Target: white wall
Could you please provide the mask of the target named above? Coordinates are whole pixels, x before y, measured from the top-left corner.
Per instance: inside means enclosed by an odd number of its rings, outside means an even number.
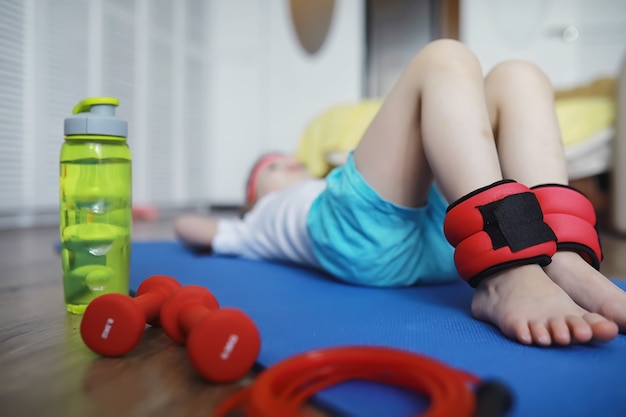
[[[626,2],[619,0],[461,0],[460,38],[476,52],[486,72],[500,60],[512,58],[528,59],[537,63],[546,71],[557,88],[567,88],[588,82],[595,78],[604,76],[615,77],[626,48]]]
[[[270,2],[269,9],[268,79],[269,83],[267,92],[268,115],[268,148],[294,151],[306,122],[332,105],[359,100],[362,96],[363,84],[365,41],[364,2],[360,0],[336,0],[335,12],[326,42],[314,57],[307,54],[297,41],[290,17],[287,0]]]
[[[313,56],[307,54],[297,41],[291,20],[288,0],[232,0],[211,2],[208,25],[210,29],[209,41],[210,83],[207,93],[210,101],[209,128],[210,151],[207,156],[209,189],[212,204],[221,205],[239,204],[243,202],[245,181],[251,164],[261,154],[268,151],[295,151],[300,136],[307,122],[320,112],[335,104],[360,100],[362,93],[364,52],[365,48],[364,4],[363,0],[337,0],[330,31],[322,48]]]

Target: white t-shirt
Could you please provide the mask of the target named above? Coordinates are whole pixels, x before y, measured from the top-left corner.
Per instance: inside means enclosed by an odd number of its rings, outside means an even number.
[[[263,196],[249,212],[241,219],[219,219],[217,233],[212,243],[212,250],[217,254],[240,256],[252,259],[264,259],[291,262],[308,266],[320,267],[313,254],[307,230],[307,217],[312,203],[327,185],[324,179],[315,179],[301,182],[285,189]]]

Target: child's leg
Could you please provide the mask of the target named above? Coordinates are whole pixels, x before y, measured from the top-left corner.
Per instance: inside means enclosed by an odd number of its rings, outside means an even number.
[[[513,178],[529,186],[545,183],[567,184],[568,180],[563,149],[553,103],[553,90],[550,83],[539,69],[527,63],[519,62],[509,62],[496,67],[488,76],[485,83],[486,94],[492,123],[496,132],[500,158],[505,177]],[[590,311],[598,313],[616,322],[622,331],[626,331],[626,293],[593,268],[576,253],[560,251],[555,254],[552,263],[545,268],[548,275],[580,305]]]
[[[391,92],[354,152],[356,166],[367,181],[383,197],[400,205],[411,206],[423,205],[433,178],[432,171],[437,173],[437,182],[448,201],[452,201],[473,190],[502,178],[484,97],[481,69],[473,54],[461,44],[455,41],[443,40],[434,42],[424,48],[411,62]],[[478,157],[466,157],[468,152]]]
[[[381,196],[398,204],[412,206],[423,204],[434,173],[440,189],[448,201],[454,201],[479,188],[503,179],[485,98],[482,71],[473,54],[461,44],[453,41],[436,41],[422,50],[411,63],[391,93],[354,153],[355,163],[362,175]],[[471,307],[476,317],[494,323],[508,336],[524,343],[550,344],[554,342],[564,344],[574,341],[607,340],[616,335],[615,324],[596,314],[591,314],[574,303],[561,288],[554,284],[539,265],[526,265],[505,270],[487,278],[477,289]]]
[[[495,133],[501,166],[505,177],[515,179],[530,187],[546,183],[568,184],[565,156],[555,110],[553,88],[549,80],[540,69],[530,63],[522,61],[508,61],[495,67],[485,78],[485,92],[492,128]]]

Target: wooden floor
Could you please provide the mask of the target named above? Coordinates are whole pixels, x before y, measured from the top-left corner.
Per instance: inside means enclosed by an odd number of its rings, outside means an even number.
[[[81,416],[114,417],[132,416],[143,417],[181,417],[196,416],[208,417],[217,404],[245,384],[250,378],[235,384],[217,385],[204,381],[197,375],[188,362],[184,349],[173,344],[160,329],[149,328],[139,346],[125,358],[113,359],[99,358],[85,347],[78,332],[81,316],[67,314],[64,309],[59,257],[53,248],[59,234],[55,227],[0,232],[0,416],[56,417]],[[626,239],[603,235],[605,258],[602,269],[605,274],[613,278],[626,279]],[[134,228],[134,237],[144,239],[172,238],[171,221],[157,223],[137,223]]]

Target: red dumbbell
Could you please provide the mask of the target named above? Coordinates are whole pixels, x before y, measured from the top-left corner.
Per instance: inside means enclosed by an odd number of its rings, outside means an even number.
[[[242,310],[231,308],[220,308],[218,301],[210,291],[203,287],[190,285],[182,287],[173,293],[163,306],[161,313],[161,321],[164,331],[177,343],[186,344],[190,360],[195,369],[206,379],[215,382],[231,382],[239,379],[247,374],[256,360],[261,344],[259,331],[253,321]]]
[[[121,356],[131,351],[139,343],[147,322],[147,324],[159,326],[160,310],[166,299],[176,290],[181,287],[180,283],[170,276],[156,275],[146,279],[139,285],[135,298],[122,294],[113,293],[101,295],[90,302],[84,313],[81,323],[80,330],[83,341],[92,351],[104,356]]]

